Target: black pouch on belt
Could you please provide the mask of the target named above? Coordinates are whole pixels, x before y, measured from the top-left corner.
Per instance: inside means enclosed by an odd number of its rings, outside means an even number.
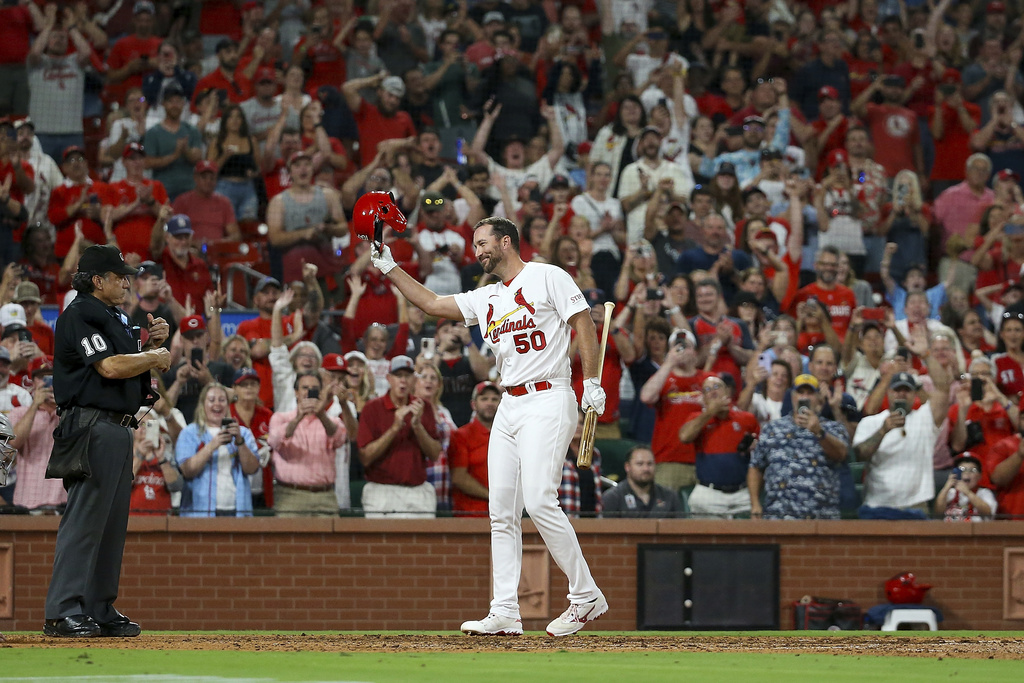
[[[91,477],[91,468],[89,458],[89,432],[100,415],[94,410],[88,420],[76,426],[77,409],[73,408],[62,413],[59,423],[53,433],[54,444],[45,473],[46,478],[56,479],[79,480]]]

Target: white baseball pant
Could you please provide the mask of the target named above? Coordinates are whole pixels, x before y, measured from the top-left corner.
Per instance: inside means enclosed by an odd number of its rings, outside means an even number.
[[[518,589],[522,563],[522,514],[524,507],[535,524],[556,564],[568,577],[570,603],[588,602],[601,594],[590,572],[574,530],[558,503],[558,491],[563,463],[577,424],[577,410],[575,398],[567,380],[552,382],[554,388],[517,397],[504,394],[491,428],[488,454],[489,512],[491,527],[492,580],[493,594],[490,613],[519,619]]]

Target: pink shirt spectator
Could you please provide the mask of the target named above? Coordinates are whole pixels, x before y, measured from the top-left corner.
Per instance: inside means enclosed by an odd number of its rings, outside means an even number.
[[[338,427],[330,438],[319,418],[311,415],[301,419],[290,439],[285,436],[288,425],[296,415],[297,411],[292,411],[274,414],[270,422],[268,441],[272,449],[272,462],[276,480],[286,485],[305,487],[333,486],[335,482],[335,450],[347,441],[347,432],[340,418],[327,418]]]
[[[935,217],[942,229],[942,247],[945,248],[945,244],[952,235],[966,236],[968,226],[979,222],[984,209],[994,203],[995,195],[992,189],[986,187],[980,195],[971,190],[968,184],[965,180],[943,191],[935,201]],[[964,252],[960,258],[970,258],[970,252]]]
[[[237,221],[230,200],[223,195],[215,193],[208,197],[204,197],[196,191],[192,190],[184,193],[176,198],[172,205],[175,212],[188,215],[191,220],[193,231],[193,240],[197,243],[205,243],[226,239],[226,226]]]
[[[53,432],[58,423],[57,413],[38,408],[27,441],[19,448],[16,461],[18,474],[13,503],[31,509],[43,506],[55,506],[67,502],[67,494],[60,479],[45,479],[45,472],[53,446]],[[8,416],[12,425],[16,425],[29,410],[30,405],[23,405],[14,408]]]

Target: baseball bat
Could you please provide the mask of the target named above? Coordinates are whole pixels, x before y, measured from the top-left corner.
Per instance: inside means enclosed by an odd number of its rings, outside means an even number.
[[[591,466],[598,415],[597,411],[592,408],[586,410],[580,449],[577,456],[577,468],[586,469]],[[604,305],[604,317],[602,335],[599,353],[597,376],[598,384],[601,380],[607,345],[614,303],[607,301]]]

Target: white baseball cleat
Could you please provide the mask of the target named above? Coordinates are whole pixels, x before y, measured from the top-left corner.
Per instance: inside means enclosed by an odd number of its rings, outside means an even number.
[[[521,619],[501,616],[492,613],[482,620],[476,621],[467,621],[462,624],[461,631],[468,635],[489,635],[518,636],[523,634],[523,628]]]
[[[547,626],[547,634],[553,636],[566,636],[574,634],[582,629],[586,623],[597,619],[608,611],[609,607],[607,601],[602,594],[587,603],[577,604],[570,604],[569,608]]]

